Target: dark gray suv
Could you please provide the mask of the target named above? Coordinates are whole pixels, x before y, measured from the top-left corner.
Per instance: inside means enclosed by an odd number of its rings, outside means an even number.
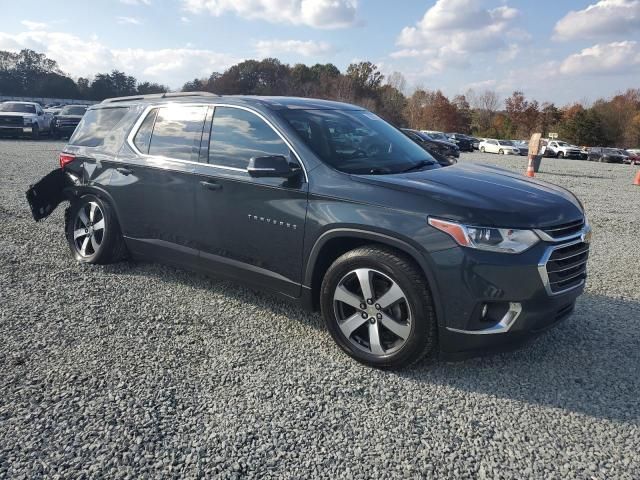
[[[111,99],[90,107],[60,157],[60,166],[26,192],[35,220],[45,218],[61,201],[70,201],[66,214],[66,234],[72,255],[80,262],[107,263],[131,256],[241,280],[322,312],[327,328],[339,346],[357,360],[378,367],[402,367],[427,356],[461,357],[516,345],[569,316],[584,287],[590,234],[581,202],[567,190],[490,166],[459,164],[444,168],[403,133],[369,111],[349,104],[300,98],[220,96],[196,93],[156,95]]]

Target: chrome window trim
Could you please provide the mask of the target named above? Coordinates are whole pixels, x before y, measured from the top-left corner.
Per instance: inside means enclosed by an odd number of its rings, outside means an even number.
[[[450,331],[457,333],[477,335],[499,334],[508,332],[515,323],[522,311],[522,304],[515,302],[509,302],[509,309],[501,319],[500,321],[490,327],[479,330],[467,330],[450,327],[445,327]]]
[[[306,184],[309,181],[306,168],[300,156],[291,144],[269,120],[259,112],[248,107],[224,103],[202,103],[164,102],[164,103],[148,105],[139,116],[128,135],[126,141],[129,147],[138,155],[146,159],[161,159],[209,167],[219,169],[248,173],[246,169],[226,166],[215,164],[180,159],[158,155],[151,155],[140,152],[133,141],[146,117],[152,109],[167,107],[171,105],[178,105],[188,107],[201,107],[206,109],[208,107],[229,107],[247,111],[255,115],[267,124],[281,139],[286,144],[297,160],[301,167],[304,174]],[[213,117],[215,119],[215,110]]]

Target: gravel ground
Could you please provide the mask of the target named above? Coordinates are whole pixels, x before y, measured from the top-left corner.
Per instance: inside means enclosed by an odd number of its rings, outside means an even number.
[[[595,231],[587,290],[571,318],[524,349],[513,353],[455,363],[436,363],[401,372],[382,372],[361,366],[341,353],[321,325],[320,317],[238,285],[158,265],[127,263],[104,267],[78,265],[70,259],[63,236],[62,208],[43,223],[33,223],[23,196],[25,188],[55,167],[61,143],[0,140],[0,478],[173,477],[253,478],[258,477],[317,478],[640,478],[640,368],[640,282],[639,263],[640,187],[631,186],[636,167],[544,159],[540,178],[571,188],[583,200]],[[462,161],[485,161],[524,172],[525,158],[464,153]]]

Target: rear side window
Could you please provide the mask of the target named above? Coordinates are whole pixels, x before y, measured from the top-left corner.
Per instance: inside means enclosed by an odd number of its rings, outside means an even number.
[[[209,156],[209,163],[217,165],[241,169],[246,169],[251,158],[260,156],[279,155],[289,158],[290,151],[287,145],[271,127],[255,114],[241,109],[229,107],[216,107],[214,114],[210,139]]]
[[[151,155],[163,156],[176,159],[197,161],[207,108],[203,106],[190,106],[172,105],[167,107],[163,107],[158,110],[148,152]]]
[[[128,107],[117,107],[115,108],[105,108],[88,110],[82,119],[70,140],[70,145],[92,147],[96,147],[102,145],[107,136],[122,119],[128,111]]]
[[[149,151],[149,147],[153,129],[158,109],[152,109],[147,115],[137,132],[134,139],[134,143],[140,152],[147,154]]]

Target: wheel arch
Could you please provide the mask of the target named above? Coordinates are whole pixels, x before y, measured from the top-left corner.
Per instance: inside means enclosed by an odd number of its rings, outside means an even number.
[[[316,241],[311,249],[305,268],[303,284],[311,292],[311,304],[314,309],[318,308],[320,288],[324,274],[332,263],[341,255],[360,246],[376,244],[394,249],[401,253],[410,257],[420,269],[425,277],[433,300],[437,320],[439,325],[442,314],[438,284],[433,273],[433,268],[428,256],[418,250],[418,248],[408,242],[391,235],[384,233],[352,228],[338,228],[323,233]]]
[[[65,188],[64,192],[71,202],[72,201],[88,194],[91,194],[96,196],[102,200],[108,202],[115,215],[120,228],[122,228],[122,225],[120,221],[120,217],[117,204],[111,195],[104,189],[94,185],[77,185]]]

